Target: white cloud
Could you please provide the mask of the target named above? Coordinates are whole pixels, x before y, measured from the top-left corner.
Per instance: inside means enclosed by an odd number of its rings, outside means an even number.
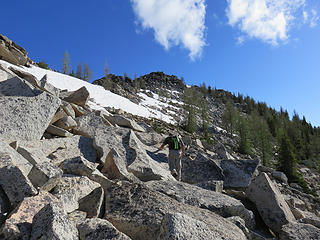
[[[206,11],[205,0],[131,0],[135,14],[136,14],[138,23],[140,23],[143,29],[154,29],[155,39],[168,50],[172,46],[177,46],[181,45],[190,51],[189,55],[192,60],[201,56],[203,48],[206,44],[204,35],[205,27],[205,17]]]
[[[243,44],[245,40],[244,36],[239,36],[237,39],[237,43],[238,45],[242,45]]]
[[[305,25],[308,21],[309,17],[309,15],[307,11],[303,11],[303,17],[304,23]]]
[[[285,42],[288,38],[288,33],[295,19],[296,12],[305,6],[305,0],[227,0],[228,4],[227,15],[230,25],[239,27],[241,31],[247,34],[252,38],[257,38],[276,46],[281,42]]]
[[[313,28],[317,26],[318,22],[320,19],[320,18],[317,11],[314,9],[311,10],[311,16],[312,14],[310,21],[310,27]]]

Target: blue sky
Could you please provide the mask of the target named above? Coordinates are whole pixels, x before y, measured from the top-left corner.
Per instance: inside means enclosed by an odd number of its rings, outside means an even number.
[[[63,56],[65,51],[69,52],[72,66],[75,70],[77,63],[88,63],[93,72],[93,80],[103,76],[106,60],[112,73],[122,75],[126,72],[130,76],[139,76],[154,71],[161,71],[184,78],[187,84],[199,84],[204,82],[209,85],[236,93],[240,92],[277,109],[281,106],[291,114],[295,110],[315,126],[320,126],[320,109],[317,105],[320,101],[320,18],[320,3],[316,0],[140,0],[101,0],[87,1],[81,0],[57,1],[42,1],[38,0],[24,1],[12,0],[1,3],[3,10],[0,17],[0,32],[25,48],[29,53],[29,57],[35,61],[45,60],[52,68],[60,70]]]

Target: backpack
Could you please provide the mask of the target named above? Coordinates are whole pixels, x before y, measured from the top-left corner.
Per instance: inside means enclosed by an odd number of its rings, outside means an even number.
[[[172,150],[180,150],[181,148],[181,144],[180,140],[178,136],[170,136],[169,138],[168,136],[168,141],[169,149]]]

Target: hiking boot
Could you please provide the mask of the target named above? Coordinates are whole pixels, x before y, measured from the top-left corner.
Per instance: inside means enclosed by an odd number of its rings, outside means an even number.
[[[176,170],[174,169],[171,174],[172,174],[172,175],[175,179],[178,175]]]

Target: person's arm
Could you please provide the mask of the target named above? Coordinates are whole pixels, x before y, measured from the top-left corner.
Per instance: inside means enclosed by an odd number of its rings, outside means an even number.
[[[163,150],[163,149],[166,144],[164,142],[160,147],[159,149],[162,150]]]

